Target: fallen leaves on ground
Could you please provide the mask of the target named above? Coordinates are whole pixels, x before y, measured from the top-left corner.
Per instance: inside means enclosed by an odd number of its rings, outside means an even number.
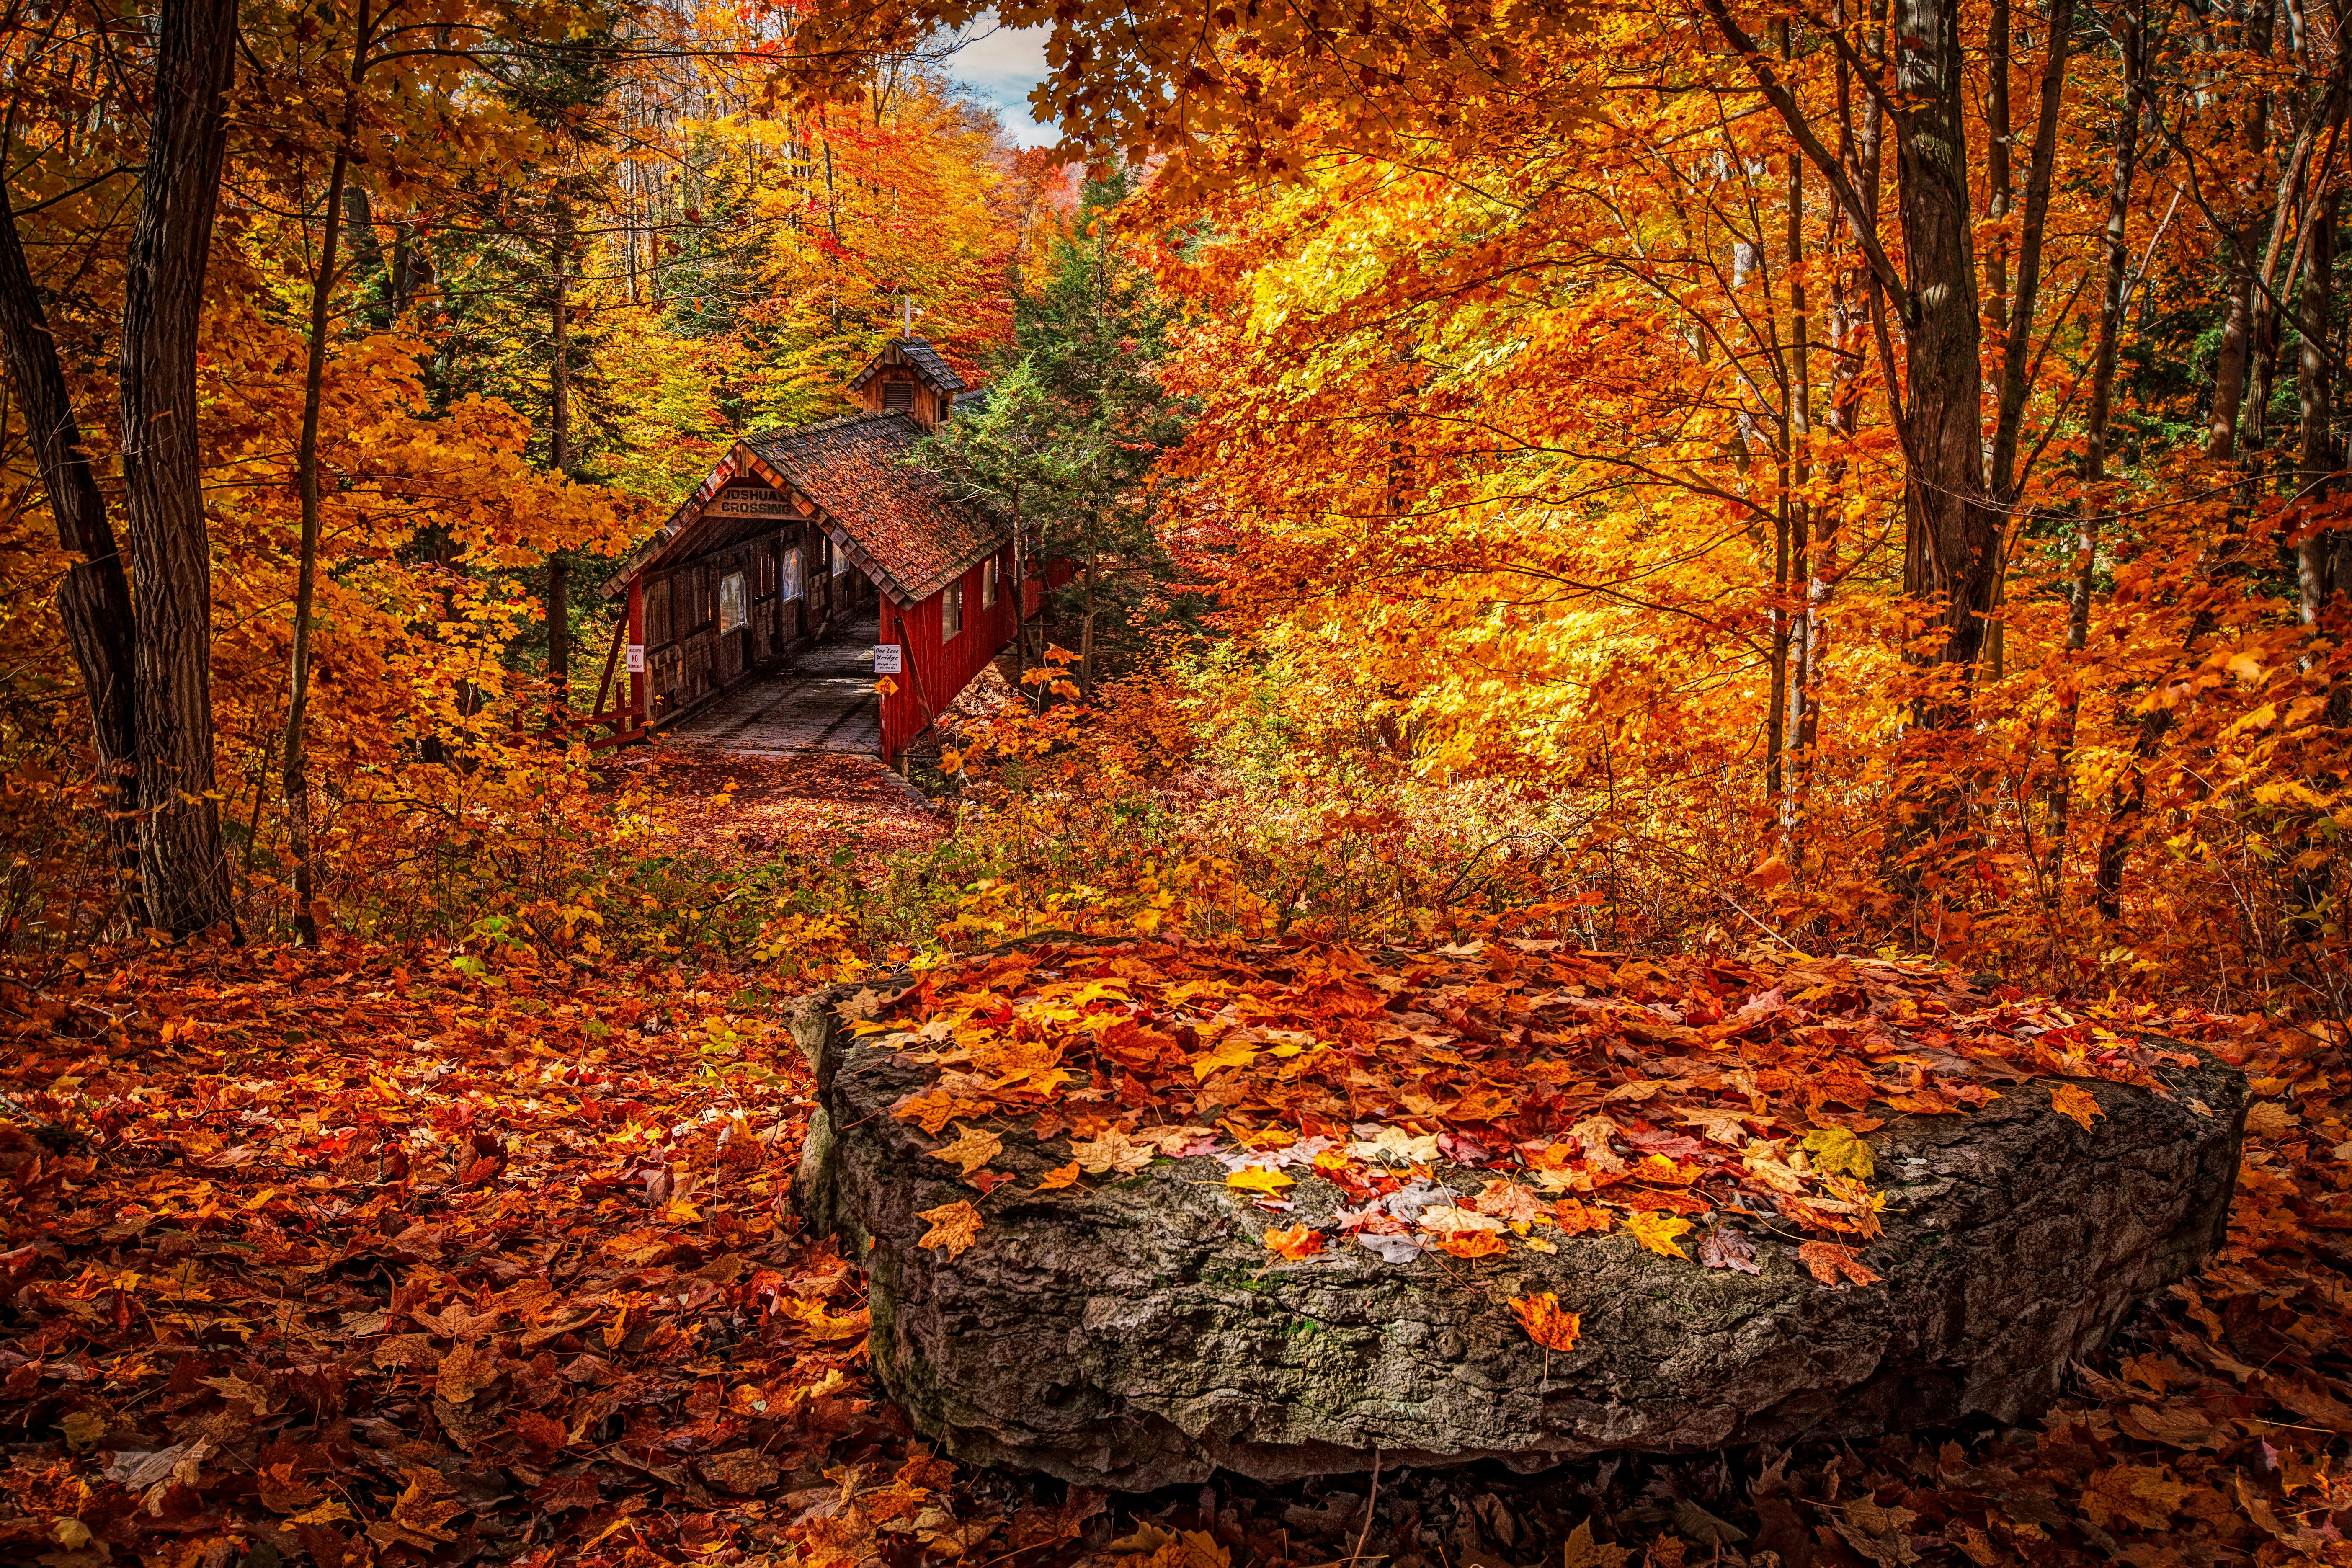
[[[2352,1499],[2339,1456],[2352,1431],[2352,1125],[2334,1039],[2227,1019],[2147,1019],[2244,1062],[2275,1116],[2256,1120],[2223,1258],[2128,1322],[2051,1413],[2027,1425],[1758,1455],[1605,1458],[1535,1475],[1389,1467],[1368,1510],[1366,1477],[1202,1486],[1126,1500],[934,1458],[869,1383],[860,1273],[829,1245],[802,1237],[782,1200],[808,1112],[805,1072],[765,1001],[720,978],[499,971],[495,987],[455,977],[420,954],[340,948],[323,956],[254,949],[89,962],[0,984],[0,1410],[14,1436],[0,1479],[0,1559],[70,1567],[135,1560],[187,1568],[276,1560],[347,1566],[474,1563],[921,1568],[1310,1568],[1357,1554],[1408,1568],[1781,1563],[1787,1568],[1911,1563],[2184,1565],[2343,1561]],[[1518,1200],[1485,1188],[1450,1206],[1508,1227]]]
[[[618,980],[510,963],[482,984],[420,955],[340,948],[331,954],[203,950],[26,976],[0,987],[12,1122],[0,1123],[0,1201],[10,1337],[0,1352],[0,1405],[19,1436],[0,1550],[9,1562],[90,1542],[89,1561],[204,1562],[208,1542],[329,1563],[682,1560],[782,1549],[793,1522],[817,1501],[896,1487],[915,1507],[931,1495],[896,1411],[876,1402],[856,1371],[866,1330],[861,1279],[831,1247],[800,1238],[785,1197],[808,1106],[803,1074],[764,996],[691,985],[658,971]]]
[[[791,854],[827,858],[842,852],[865,864],[877,864],[894,851],[927,849],[940,840],[947,827],[932,807],[877,758],[845,752],[812,752],[781,755],[729,752],[669,742],[648,752],[628,753],[619,764],[653,794],[669,848],[707,854],[727,865]]]

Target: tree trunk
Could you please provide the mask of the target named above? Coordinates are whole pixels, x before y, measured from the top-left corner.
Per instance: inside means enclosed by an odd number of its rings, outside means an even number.
[[[2309,225],[2298,323],[2301,341],[2298,372],[2303,504],[2314,506],[2327,495],[2336,466],[2332,425],[2332,368],[2329,346],[2336,199],[2332,194],[2315,197]],[[2316,857],[2297,857],[2294,877],[2294,911],[2289,920],[2289,937],[2302,945],[2315,942],[2325,934],[2323,917],[2336,874],[2324,831],[2316,822],[2305,825],[2305,839]],[[2298,542],[2298,582],[2302,620],[2316,630],[2331,594],[2341,594],[2344,584],[2328,582],[2330,534],[2315,531]],[[2329,722],[2340,724],[2335,696],[2331,691]]]
[[[2332,430],[2332,395],[2329,341],[2335,198],[2323,195],[2314,203],[2301,294],[2298,330],[2301,338],[2298,374],[2301,451],[2299,489],[2304,504],[2314,507],[2326,497],[2336,465]],[[2331,586],[2328,578],[2330,534],[2314,531],[2297,544],[2300,616],[2306,626],[2316,626]]]
[[[298,448],[298,481],[300,513],[300,532],[288,710],[282,752],[282,782],[287,808],[295,889],[294,923],[299,942],[309,947],[318,944],[312,823],[307,775],[306,729],[321,495],[318,452],[330,304],[336,278],[349,165],[369,41],[367,5],[362,0],[356,15],[352,61],[323,211],[321,246],[310,301],[303,417]]]
[[[0,340],[64,552],[77,558],[58,584],[57,603],[89,709],[94,742],[104,781],[101,797],[114,864],[127,900],[143,918],[142,899],[137,885],[137,757],[134,693],[134,616],[127,574],[88,457],[38,289],[31,275],[5,189],[0,187]]]
[[[2001,534],[1983,491],[1979,331],[1963,110],[1965,64],[1959,40],[1958,0],[1896,0],[1895,15],[1899,204],[1908,279],[1906,534],[1905,590],[1927,601],[1939,624],[1940,640],[1925,659],[1940,679],[1917,707],[1921,723],[1939,731],[1959,728],[1969,721],[1969,681],[1984,640]]]
[[[196,355],[205,276],[227,140],[223,100],[234,77],[236,0],[164,0],[161,9],[152,119],[141,208],[128,251],[120,372],[124,479],[134,571],[137,634],[134,680],[142,820],[141,866],[152,923],[175,937],[234,920],[216,799],[210,690],[210,568],[197,426]]]
[[[2121,38],[2126,92],[2114,131],[2115,153],[2105,226],[2105,270],[2085,422],[2085,447],[2080,470],[2084,491],[2078,504],[2065,648],[2077,654],[2086,647],[2091,585],[2095,558],[2097,515],[2112,409],[2119,337],[2128,277],[2127,231],[2144,81],[2141,64],[2142,26],[2139,17],[2127,18]],[[2045,897],[2053,909],[2060,901],[2070,827],[2072,755],[2078,733],[2080,697],[2071,668],[2060,689],[2052,777],[2045,797],[2049,840],[2045,849]]]
[[[559,476],[568,476],[572,461],[571,424],[571,374],[568,325],[568,264],[572,228],[568,203],[558,197],[553,266],[552,349],[550,468]],[[568,594],[569,563],[559,551],[549,554],[545,610],[548,639],[547,671],[559,710],[567,706],[570,650]]]
[[[1085,698],[1091,700],[1095,693],[1094,663],[1094,637],[1097,615],[1097,595],[1098,552],[1089,550],[1085,576],[1083,616],[1080,632],[1079,665],[1081,691]]]
[[[1804,500],[1788,498],[1785,554],[1788,567],[1779,587],[1784,600],[1793,584],[1797,597],[1786,615],[1780,649],[1786,684],[1774,738],[1781,752],[1775,783],[1784,846],[1792,858],[1806,761],[1801,749],[1812,674],[1806,660],[1813,643],[1810,635],[1810,512]],[[1790,339],[1785,372],[1786,400],[1785,437],[1790,481],[1801,491],[1811,479],[1806,447],[1811,421],[1809,302],[1803,276],[1805,205],[1802,156],[1793,148],[1789,154],[1785,248],[1790,300]],[[1792,29],[1784,22],[1781,33],[1782,57],[1785,62],[1793,57]]]
[[[331,170],[320,261],[313,283],[302,424],[298,450],[300,532],[288,714],[284,736],[282,773],[295,881],[294,925],[302,945],[317,945],[318,929],[311,905],[315,895],[310,807],[305,747],[320,500],[318,447],[330,299],[335,279],[341,203],[356,99],[355,87]]]
[[[2064,71],[2073,30],[2074,0],[2051,0],[2047,50],[2040,88],[2037,121],[2028,173],[2015,289],[2007,311],[1988,486],[1993,502],[2004,509],[2016,500],[2016,467],[2022,413],[2029,392],[2031,340],[2037,311],[2043,248],[2043,233],[2053,169]]]

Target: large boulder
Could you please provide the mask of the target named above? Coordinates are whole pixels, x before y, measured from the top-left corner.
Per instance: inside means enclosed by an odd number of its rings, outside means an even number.
[[[911,1054],[858,1040],[830,993],[803,1004],[795,1026],[816,1070],[820,1099],[798,1187],[804,1217],[867,1269],[876,1373],[919,1428],[958,1458],[1134,1491],[1203,1479],[1218,1468],[1268,1480],[1388,1465],[1498,1459],[1524,1470],[1610,1450],[1670,1451],[1869,1436],[1981,1415],[2010,1422],[2056,1394],[2070,1363],[2097,1345],[2150,1293],[2200,1268],[2223,1239],[2246,1104],[2242,1076],[2208,1058],[2165,1073],[2172,1096],[2106,1082],[2079,1084],[2105,1113],[2087,1129],[2053,1110],[2048,1093],[2022,1086],[1969,1115],[1902,1117],[1868,1137],[1886,1203],[1883,1233],[1859,1258],[1880,1283],[1832,1287],[1800,1263],[1797,1237],[1767,1216],[1742,1220],[1757,1272],[1709,1268],[1645,1250],[1624,1230],[1470,1263],[1435,1251],[1399,1264],[1353,1245],[1293,1262],[1268,1252],[1267,1226],[1329,1219],[1344,1194],[1309,1173],[1290,1192],[1295,1216],[1260,1213],[1212,1157],[1161,1159],[1135,1173],[1046,1191],[1037,1182],[1071,1155],[1004,1120],[991,1166],[1013,1177],[981,1200],[919,1129],[891,1112],[926,1082]],[[1507,1304],[1548,1292],[1581,1318],[1581,1338],[1565,1353],[1533,1343]],[[961,1255],[921,1246],[929,1209],[978,1199],[986,1225]],[[1438,1167],[1436,1177],[1466,1194],[1492,1173]]]

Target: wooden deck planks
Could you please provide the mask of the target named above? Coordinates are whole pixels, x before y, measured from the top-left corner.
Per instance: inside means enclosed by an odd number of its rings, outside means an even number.
[[[723,753],[769,755],[823,751],[878,755],[881,741],[878,698],[874,689],[873,650],[878,626],[871,617],[855,624],[840,637],[801,652],[790,667],[754,677],[675,726],[669,732],[676,740]]]

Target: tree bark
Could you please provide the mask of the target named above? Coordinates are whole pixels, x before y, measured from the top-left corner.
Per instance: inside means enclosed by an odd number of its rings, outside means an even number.
[[[209,544],[203,501],[196,392],[196,357],[205,276],[227,140],[223,100],[234,76],[236,0],[163,0],[142,205],[127,255],[120,375],[124,476],[135,584],[134,707],[139,744],[140,861],[152,924],[178,938],[234,920],[215,792],[211,704]]]
[[[2328,343],[2336,200],[2331,195],[2315,200],[2301,292],[2298,329],[2301,340],[2298,370],[2301,500],[2312,506],[2326,497],[2336,465],[2332,428],[2332,366]],[[2330,533],[2314,531],[2297,545],[2298,584],[2301,617],[2306,626],[2316,626],[2331,588],[2342,588],[2328,580]]]
[[[2077,654],[2086,647],[2090,596],[2095,557],[2097,518],[2112,410],[2119,338],[2128,278],[2127,229],[2144,85],[2142,68],[2143,21],[2137,16],[2126,19],[2120,38],[2126,95],[2114,129],[2114,159],[2105,232],[2105,248],[2104,285],[2085,418],[2085,448],[2079,472],[2084,490],[2077,506],[2074,570],[2069,595],[2066,649]],[[2072,755],[2078,734],[2080,697],[2070,672],[2060,690],[2051,781],[2045,797],[2049,840],[2045,849],[2045,897],[2053,908],[2060,900],[2070,829]]]
[[[551,341],[550,468],[558,475],[568,475],[572,462],[571,423],[571,374],[568,324],[568,264],[572,228],[568,203],[559,195],[556,205]],[[568,563],[558,550],[548,554],[545,611],[548,640],[547,670],[558,709],[566,707],[569,670]]]
[[[1941,640],[1925,658],[1939,685],[1917,704],[1919,721],[1931,729],[1951,730],[1968,723],[1972,670],[1983,647],[2001,533],[1983,490],[1979,325],[1963,113],[1965,63],[1959,39],[1958,0],[1895,0],[1896,129],[1900,216],[1908,279],[1906,539],[1905,590],[1932,606]]]
[[[2315,505],[2328,494],[2336,463],[2332,426],[2332,366],[2329,344],[2336,198],[2332,194],[2315,196],[2310,219],[2299,311],[2300,489],[2305,506]],[[2325,933],[2324,913],[2336,879],[2326,840],[2316,822],[2305,826],[2305,842],[2319,854],[2320,864],[2307,867],[2298,856],[2293,879],[2294,898],[2288,934],[2299,944],[2315,943]],[[2317,629],[2329,599],[2343,593],[2345,584],[2329,581],[2331,533],[2313,532],[2297,543],[2300,612],[2305,624]],[[2330,724],[2341,725],[2339,691],[2331,691],[2327,715]]]
[[[320,936],[313,909],[315,895],[314,851],[306,753],[307,707],[311,665],[310,644],[320,522],[321,491],[318,453],[330,302],[335,281],[348,169],[356,126],[359,91],[369,43],[367,5],[362,0],[355,19],[355,40],[343,110],[322,215],[323,233],[310,304],[303,417],[297,452],[300,530],[288,711],[282,748],[282,785],[287,807],[295,891],[294,924],[299,942],[316,946]]]
[[[1786,684],[1775,738],[1781,751],[1776,780],[1780,827],[1791,858],[1798,858],[1794,840],[1807,762],[1802,751],[1812,677],[1807,658],[1811,650],[1811,518],[1808,504],[1791,494],[1786,500],[1785,556],[1788,569],[1780,574],[1780,591],[1784,599],[1795,584],[1796,600],[1787,612],[1780,649]],[[1800,491],[1811,481],[1807,449],[1811,421],[1809,301],[1803,276],[1805,206],[1802,155],[1793,148],[1789,153],[1785,246],[1791,336],[1785,366],[1786,406],[1784,435],[1790,480]],[[1793,58],[1792,28],[1782,23],[1781,47],[1784,62]]]
[[[2216,461],[2231,461],[2237,452],[2237,428],[2252,323],[2252,261],[2246,232],[2242,229],[2224,240],[2231,247],[2229,301],[2215,363],[2213,400],[2206,447],[2207,458]]]
[[[59,583],[56,601],[89,704],[95,747],[105,781],[101,797],[114,864],[133,910],[143,919],[143,900],[137,885],[139,804],[134,687],[134,617],[128,577],[84,444],[41,299],[26,261],[12,206],[0,187],[0,342],[64,552],[78,558]]]
[[[2004,509],[2015,501],[2017,489],[2016,468],[2023,408],[2028,394],[2031,341],[2037,310],[2043,250],[2043,234],[2052,182],[2064,74],[2074,24],[2074,0],[2052,0],[2048,21],[2047,52],[2041,84],[2034,138],[2029,163],[2015,289],[2005,314],[2004,336],[1988,486],[1992,500]]]

